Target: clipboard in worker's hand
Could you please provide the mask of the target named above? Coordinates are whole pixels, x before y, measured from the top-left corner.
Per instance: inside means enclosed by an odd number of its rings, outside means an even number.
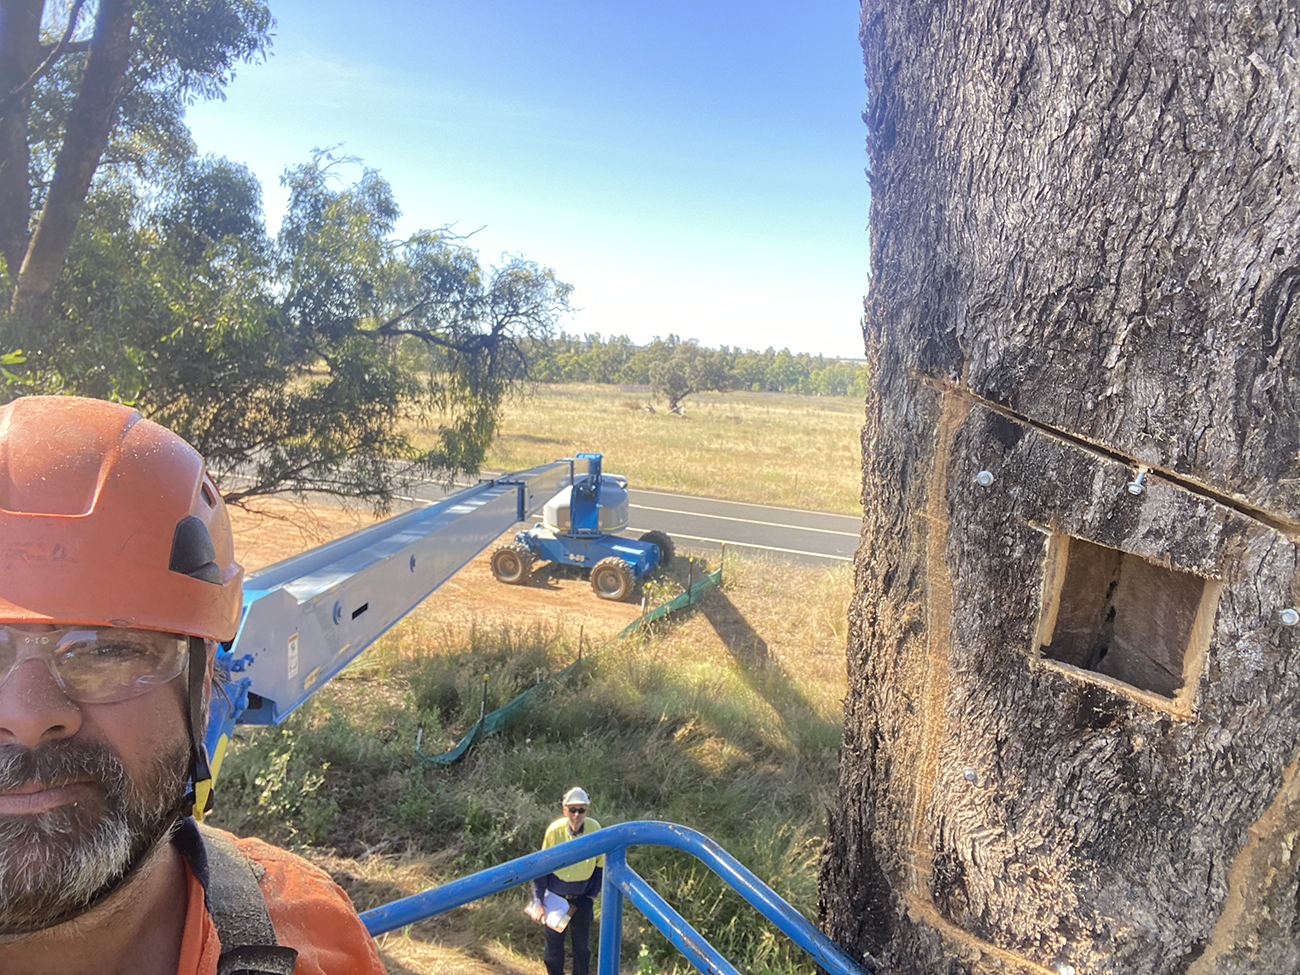
[[[546,891],[541,906],[531,905],[524,910],[525,914],[538,923],[542,923],[558,932],[562,932],[566,929],[571,918],[572,906],[567,900],[549,891]]]

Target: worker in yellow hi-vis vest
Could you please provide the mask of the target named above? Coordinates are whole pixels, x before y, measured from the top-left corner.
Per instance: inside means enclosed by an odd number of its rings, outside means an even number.
[[[544,959],[548,975],[563,975],[565,955],[565,931],[572,931],[573,959],[573,975],[588,975],[590,966],[589,936],[594,912],[594,898],[600,894],[605,857],[601,855],[558,870],[534,881],[534,899],[527,912],[533,919],[545,925],[546,945]],[[597,821],[589,817],[590,803],[587,792],[575,786],[566,792],[561,802],[563,816],[551,823],[544,835],[542,850],[582,835],[588,835],[601,827]]]

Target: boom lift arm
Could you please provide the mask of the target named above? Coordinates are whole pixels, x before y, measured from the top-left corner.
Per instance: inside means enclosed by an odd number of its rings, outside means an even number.
[[[205,738],[214,782],[235,724],[278,724],[511,525],[531,517],[564,486],[574,483],[574,461],[562,460],[478,484],[426,508],[409,511],[253,573],[245,581],[243,618],[233,644],[216,655],[217,680]],[[198,796],[201,810],[208,796]]]

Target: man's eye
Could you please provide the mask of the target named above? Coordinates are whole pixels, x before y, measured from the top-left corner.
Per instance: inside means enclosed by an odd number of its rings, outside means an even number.
[[[99,643],[75,645],[65,650],[62,656],[86,663],[108,663],[132,660],[137,660],[148,655],[147,649],[139,645],[126,642],[99,642]]]

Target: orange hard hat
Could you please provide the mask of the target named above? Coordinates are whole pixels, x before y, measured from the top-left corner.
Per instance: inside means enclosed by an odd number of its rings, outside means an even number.
[[[79,397],[39,396],[18,399],[0,409],[0,623],[49,623],[116,626],[173,632],[220,641],[233,639],[240,619],[243,569],[235,562],[229,514],[199,454],[181,438],[127,406]]]

